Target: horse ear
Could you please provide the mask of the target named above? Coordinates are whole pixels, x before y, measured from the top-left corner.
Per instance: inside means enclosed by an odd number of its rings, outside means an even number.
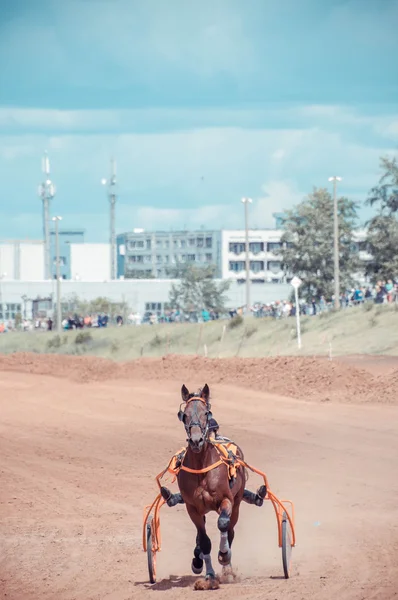
[[[183,401],[186,402],[189,398],[189,391],[185,385],[183,385],[181,389],[181,396]]]
[[[208,384],[206,383],[201,392],[201,396],[206,402],[207,403],[209,402],[210,394],[210,392]]]

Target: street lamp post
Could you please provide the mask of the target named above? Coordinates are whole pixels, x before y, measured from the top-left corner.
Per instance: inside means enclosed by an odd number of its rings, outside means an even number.
[[[51,259],[49,227],[50,213],[50,201],[55,195],[55,187],[50,178],[50,165],[47,153],[46,152],[42,160],[42,169],[44,176],[44,181],[39,187],[39,196],[41,197],[43,206],[43,232],[45,256],[44,261],[44,276],[46,280],[51,279]]]
[[[113,158],[111,161],[111,172],[110,179],[108,180],[104,178],[101,181],[102,185],[108,185],[109,189],[108,193],[110,205],[110,250],[111,254],[110,261],[110,276],[111,280],[117,279],[116,243],[115,222],[116,192],[116,162]]]
[[[57,332],[61,334],[62,328],[62,323],[61,300],[60,264],[59,247],[59,229],[58,224],[62,217],[56,216],[51,219],[55,222],[55,234],[56,256],[56,318]]]
[[[248,315],[250,312],[250,268],[249,245],[249,236],[248,213],[248,205],[252,203],[252,199],[248,198],[242,198],[242,203],[244,204],[245,214],[245,255],[246,277],[246,314]]]
[[[333,181],[333,198],[334,226],[334,272],[335,302],[334,302],[336,311],[340,308],[340,284],[339,261],[339,238],[338,215],[337,188],[337,182],[342,180],[342,177],[334,176],[329,178],[329,182]]]

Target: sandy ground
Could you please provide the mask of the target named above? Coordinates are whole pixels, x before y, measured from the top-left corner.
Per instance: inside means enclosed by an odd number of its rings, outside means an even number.
[[[397,363],[352,359],[332,366],[326,361],[301,363],[299,358],[287,363],[221,363],[222,381],[216,377],[216,364],[181,363],[160,367],[155,362],[120,368],[116,377],[112,367],[99,360],[61,357],[14,356],[0,361],[0,597],[9,600],[55,599],[60,600],[126,600],[132,598],[187,598],[210,593],[223,600],[234,593],[241,599],[295,599],[389,600],[398,597],[398,477],[398,395],[393,386],[397,373]],[[267,472],[272,492],[295,501],[297,546],[293,551],[292,578],[284,580],[274,512],[268,502],[261,508],[243,504],[233,547],[233,562],[239,577],[235,584],[225,584],[216,592],[194,592],[190,566],[196,533],[183,506],[161,509],[163,546],[158,558],[158,584],[148,585],[146,558],[141,546],[142,508],[156,496],[155,475],[165,466],[169,457],[185,443],[184,431],[176,416],[182,383],[193,388],[205,384],[205,375],[212,392],[213,413],[221,424],[221,432],[235,439],[242,447],[248,462]],[[219,539],[214,515],[208,518],[215,565]],[[252,474],[247,485],[254,490],[261,481]],[[272,371],[280,383],[258,384],[272,378]]]

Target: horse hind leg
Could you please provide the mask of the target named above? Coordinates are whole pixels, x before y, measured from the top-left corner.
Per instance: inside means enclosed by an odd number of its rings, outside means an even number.
[[[228,498],[224,498],[220,506],[220,514],[217,525],[220,532],[220,543],[218,557],[219,563],[223,566],[229,565],[231,561],[231,551],[228,534],[230,529],[232,510],[232,502]]]
[[[234,583],[237,579],[237,575],[232,566],[231,562],[232,554],[231,549],[235,534],[235,530],[234,529],[238,520],[239,516],[240,503],[238,501],[233,507],[229,527],[227,534],[228,547],[229,558],[229,562],[221,562],[222,566],[222,574],[220,580],[223,583]],[[223,541],[221,537],[220,548],[220,552]]]

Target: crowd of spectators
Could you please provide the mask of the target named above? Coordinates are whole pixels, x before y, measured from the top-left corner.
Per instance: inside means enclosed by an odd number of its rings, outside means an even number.
[[[72,314],[65,316],[62,322],[63,331],[86,328],[102,328],[107,326],[137,325],[161,323],[206,322],[214,320],[223,319],[245,314],[245,307],[241,306],[222,314],[215,311],[202,310],[187,313],[179,310],[169,310],[162,313],[147,312],[143,314],[136,312],[132,312],[125,318],[121,315],[109,315],[104,313],[85,315]],[[346,291],[340,295],[340,307],[344,309],[370,302],[377,304],[386,304],[398,302],[398,281],[391,280],[385,281],[381,280],[374,286],[357,287]],[[279,300],[268,304],[260,303],[254,303],[251,307],[251,314],[258,318],[269,317],[277,319],[296,316],[296,305],[288,300]],[[51,318],[38,318],[33,321],[23,318],[18,327],[12,323],[0,323],[0,333],[18,329],[25,331],[38,330],[53,330],[53,322]],[[318,315],[334,308],[334,298],[328,299],[323,296],[319,298],[312,298],[311,301],[299,300],[299,310],[301,315]]]

